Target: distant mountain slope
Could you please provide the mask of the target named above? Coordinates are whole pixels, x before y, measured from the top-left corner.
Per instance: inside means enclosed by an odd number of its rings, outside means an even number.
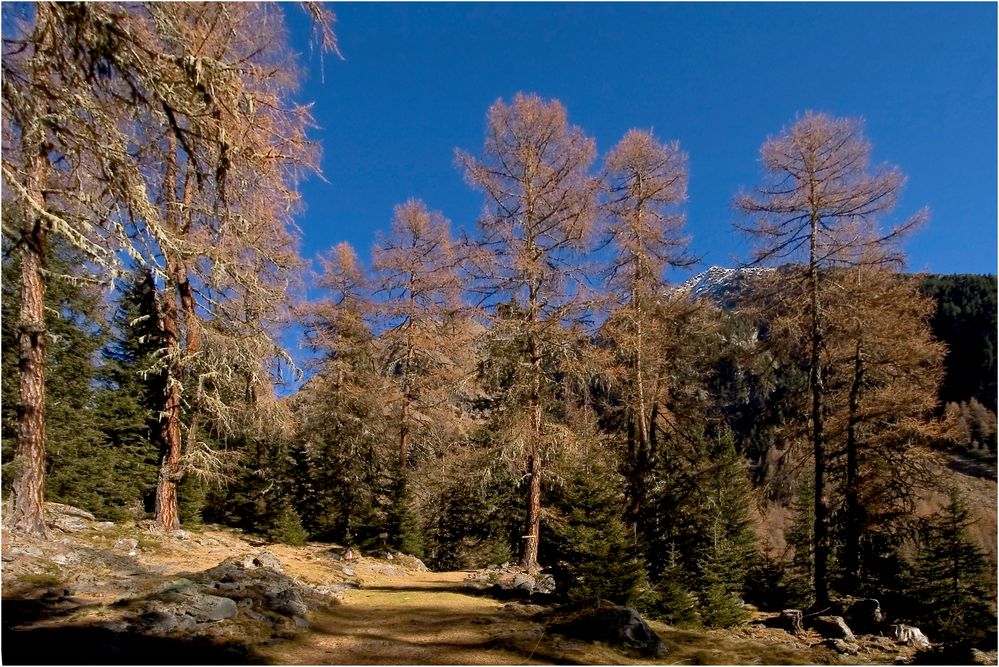
[[[934,336],[949,346],[945,364],[945,377],[940,393],[941,404],[964,401],[974,398],[992,411],[996,410],[997,396],[997,277],[993,275],[952,275],[930,274],[923,279],[922,290],[937,300],[938,306],[932,322]],[[693,298],[708,298],[724,308],[734,308],[736,297],[750,287],[753,279],[777,270],[772,268],[731,268],[712,266],[679,285],[678,289],[688,291]]]

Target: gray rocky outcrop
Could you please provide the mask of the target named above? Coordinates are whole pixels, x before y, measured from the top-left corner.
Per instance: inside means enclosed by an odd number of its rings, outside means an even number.
[[[928,648],[930,645],[928,638],[916,627],[903,624],[895,624],[890,626],[890,636],[897,642],[909,646],[920,648]]]
[[[841,616],[818,616],[811,619],[810,626],[823,637],[829,639],[841,639],[850,642],[856,641],[854,634]]]
[[[609,605],[569,613],[548,626],[549,631],[568,637],[593,642],[602,642],[635,653],[644,657],[657,657],[666,655],[667,650],[659,636],[654,632],[637,611],[632,608],[615,605]]]

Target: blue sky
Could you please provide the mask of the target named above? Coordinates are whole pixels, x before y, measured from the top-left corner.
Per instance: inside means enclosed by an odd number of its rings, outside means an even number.
[[[454,227],[472,228],[483,203],[452,164],[455,146],[481,152],[485,112],[493,101],[524,91],[561,99],[572,121],[595,138],[601,155],[633,127],[652,128],[661,139],[677,139],[690,156],[688,227],[694,252],[707,264],[733,265],[748,255],[748,242],[732,231],[731,199],[741,186],[751,187],[760,180],[759,146],[806,109],[865,118],[875,160],[896,163],[910,179],[895,214],[900,218],[927,204],[932,220],[907,245],[910,269],[944,273],[995,273],[997,260],[997,83],[996,7],[995,3],[787,4],[507,4],[335,3],[336,28],[345,60],[326,56],[321,74],[319,55],[309,50],[310,25],[303,12],[288,8],[291,36],[307,74],[300,99],[313,101],[327,182],[312,178],[302,186],[307,209],[300,220],[306,257],[346,239],[366,258],[376,230],[387,228],[394,205],[418,196],[451,219]]]

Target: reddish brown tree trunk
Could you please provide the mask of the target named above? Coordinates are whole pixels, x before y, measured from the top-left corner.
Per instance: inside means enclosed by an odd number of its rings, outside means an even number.
[[[181,426],[182,388],[180,380],[178,311],[172,283],[172,272],[168,263],[168,278],[165,290],[166,295],[162,302],[161,324],[166,348],[169,356],[167,364],[165,400],[161,416],[161,436],[164,452],[159,473],[156,495],[156,520],[160,527],[171,531],[179,527],[177,485],[181,477],[179,466],[182,445]]]
[[[542,411],[540,391],[541,373],[541,358],[533,337],[530,345],[532,365],[535,372],[530,403],[530,409],[533,425],[526,466],[528,481],[525,526],[521,557],[521,566],[530,572],[538,570],[538,549],[540,533],[541,499],[541,479],[542,463],[541,459]]]
[[[45,289],[42,277],[47,233],[44,221],[34,212],[26,211],[24,247],[21,268],[20,310],[18,319],[19,337],[19,379],[18,436],[16,456],[19,467],[12,485],[9,524],[13,529],[42,537],[46,536],[44,516],[45,424],[45,364],[46,332],[44,318],[44,301]],[[42,204],[41,189],[44,166],[40,158],[36,158],[36,163],[29,171],[28,191]]]
[[[824,376],[821,363],[821,353],[823,345],[823,333],[817,252],[818,217],[813,214],[811,222],[812,230],[810,241],[810,330],[811,345],[810,364],[810,376],[812,432],[812,440],[814,459],[814,591],[816,607],[824,607],[829,603],[828,568],[830,550],[829,539],[829,507],[825,489],[826,467],[826,455],[824,429]]]

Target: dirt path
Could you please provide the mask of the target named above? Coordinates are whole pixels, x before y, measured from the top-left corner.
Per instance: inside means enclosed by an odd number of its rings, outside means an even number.
[[[276,663],[299,664],[550,664],[548,656],[532,655],[532,647],[539,647],[543,634],[540,626],[527,620],[514,609],[492,599],[463,593],[460,588],[465,572],[424,572],[402,577],[380,575],[363,577],[363,588],[348,592],[342,604],[314,617],[312,628],[293,641],[260,649],[262,658]]]

